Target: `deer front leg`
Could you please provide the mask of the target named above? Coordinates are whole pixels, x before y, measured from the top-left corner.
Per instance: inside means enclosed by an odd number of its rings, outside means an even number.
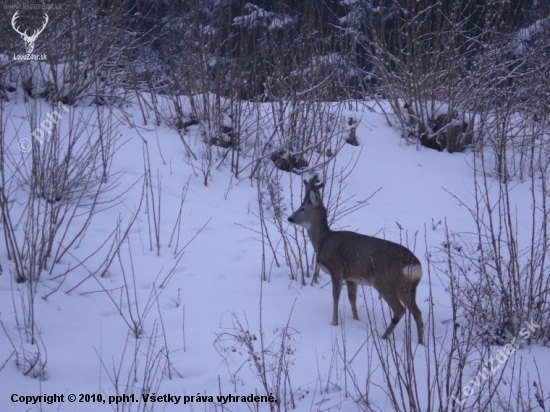
[[[355,282],[351,281],[346,281],[346,283],[348,291],[348,296],[349,300],[352,310],[353,317],[355,320],[359,320],[357,308],[356,304],[357,292],[357,285]]]
[[[332,324],[333,326],[337,326],[339,322],[338,321],[338,306],[342,285],[342,280],[340,277],[336,276],[332,276],[332,281],[333,303],[333,317]]]

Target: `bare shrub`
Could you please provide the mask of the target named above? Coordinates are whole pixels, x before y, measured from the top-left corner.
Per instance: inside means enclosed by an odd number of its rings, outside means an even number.
[[[120,412],[133,411],[144,412],[154,410],[150,402],[145,401],[141,394],[159,393],[165,374],[169,375],[172,368],[169,358],[169,349],[165,346],[166,336],[163,341],[159,338],[164,332],[157,321],[152,326],[150,336],[139,339],[133,339],[128,335],[124,343],[121,355],[117,358],[106,359],[101,348],[96,351],[102,373],[107,379],[100,382],[100,389],[106,401],[111,396],[115,396],[120,399],[116,402],[111,402],[113,410]],[[133,398],[133,402],[126,400]]]
[[[5,332],[15,348],[17,362],[29,364],[23,367],[24,373],[32,373],[38,377],[44,376],[46,350],[41,345],[35,317],[35,303],[43,275],[49,274],[54,284],[53,289],[41,297],[46,299],[60,288],[68,274],[80,268],[83,262],[94,255],[95,251],[76,264],[64,266],[62,263],[83,240],[93,218],[100,209],[111,205],[116,201],[106,197],[118,183],[117,175],[112,173],[110,168],[116,145],[114,141],[117,125],[110,112],[97,108],[88,112],[87,118],[82,118],[75,110],[52,116],[49,123],[39,122],[44,117],[36,100],[30,100],[28,107],[28,123],[15,126],[14,140],[10,140],[5,132],[7,127],[6,116],[10,115],[10,110],[3,110],[0,119],[0,163],[2,178],[0,205],[5,245],[9,262],[9,270],[18,286],[14,287],[14,306],[16,310],[15,320],[19,331],[14,338],[11,328],[5,328]],[[43,134],[32,142],[24,141],[22,136],[30,136],[25,131],[30,129]],[[92,138],[88,127],[93,122],[101,134]],[[20,150],[29,148],[30,152],[17,153],[17,143]],[[56,111],[57,106],[50,106],[49,116]]]
[[[226,331],[218,332],[214,345],[226,366],[231,377],[235,392],[237,391],[237,383],[240,379],[240,371],[246,364],[260,384],[264,392],[259,394],[266,396],[272,395],[277,401],[268,404],[271,411],[286,411],[296,408],[295,391],[292,386],[290,373],[295,353],[294,339],[297,331],[289,326],[291,313],[285,326],[274,330],[273,340],[269,341],[261,325],[257,333],[251,331],[246,318],[242,321],[233,312],[232,317],[232,325]]]

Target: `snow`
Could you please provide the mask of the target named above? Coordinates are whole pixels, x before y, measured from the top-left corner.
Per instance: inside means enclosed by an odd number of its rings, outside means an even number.
[[[208,187],[192,165],[176,131],[165,125],[143,125],[137,104],[117,114],[119,135],[111,173],[121,173],[120,184],[109,195],[117,198],[117,202],[95,215],[84,239],[55,267],[51,276],[43,273],[35,302],[38,343],[30,346],[20,326],[24,313],[20,301],[27,292],[28,283],[18,284],[14,281],[4,242],[1,246],[3,274],[0,278],[0,317],[4,330],[0,339],[0,381],[0,411],[70,411],[137,410],[146,406],[137,399],[143,393],[178,396],[257,395],[268,396],[248,359],[247,348],[234,341],[221,339],[238,333],[237,321],[258,340],[251,341],[259,352],[262,330],[266,346],[277,352],[282,332],[287,325],[288,365],[297,411],[326,410],[357,411],[352,383],[346,380],[346,366],[340,357],[345,347],[359,386],[367,381],[383,383],[382,361],[394,369],[391,359],[379,360],[373,347],[373,328],[380,336],[389,321],[389,309],[378,301],[376,292],[366,287],[361,293],[359,309],[360,321],[354,321],[345,295],[340,300],[342,326],[330,326],[332,300],[328,275],[323,275],[319,286],[301,286],[299,282],[290,280],[288,267],[271,267],[270,282],[261,282],[262,247],[257,209],[257,190],[245,174],[236,179],[226,164],[212,169]],[[465,206],[474,203],[472,154],[441,153],[406,143],[378,111],[345,109],[341,115],[358,119],[356,133],[360,146],[345,145],[337,156],[337,169],[357,158],[357,164],[344,183],[344,197],[366,198],[380,188],[367,207],[342,218],[336,226],[407,244],[427,267],[426,254],[435,253],[446,239],[443,224],[433,228],[433,223],[442,221],[459,232],[474,232],[474,222]],[[449,345],[451,309],[445,281],[425,275],[419,286],[417,300],[427,323],[429,311],[430,282],[435,304],[433,333],[444,348]],[[135,403],[126,407],[88,402],[25,405],[10,401],[11,395],[84,394],[121,395],[125,390],[136,395]],[[139,209],[144,171],[144,141],[147,145],[155,195],[160,197],[160,251],[149,245],[153,210]],[[124,247],[104,277],[89,277],[91,270],[100,266],[107,255],[103,242],[120,221],[123,229],[129,224],[133,213],[138,214]],[[39,348],[47,358],[44,380],[23,375],[13,360],[8,334],[18,348],[23,346],[32,353]],[[524,346],[512,355],[515,361],[522,359],[523,374],[536,374],[535,362],[540,366],[550,362],[549,348]],[[4,103],[3,111],[10,114],[5,136],[20,137],[31,132],[20,125],[28,112],[24,102]],[[215,410],[201,402],[183,403],[183,397],[179,404],[147,404],[148,410]],[[425,382],[430,356],[425,347],[417,347],[413,332],[414,360],[419,375]],[[56,293],[49,293],[60,284],[54,277],[97,249],[101,250],[82,267],[71,272]],[[367,402],[380,410],[391,409],[386,393],[374,384]],[[407,323],[402,320],[391,337],[399,353],[405,348]],[[524,185],[517,183],[517,209],[528,211],[531,204]],[[137,340],[126,323],[143,318],[143,333]],[[180,261],[171,236],[179,226],[179,251],[189,242]],[[303,177],[289,174],[296,198]],[[83,106],[70,108],[86,117],[96,108]],[[225,405],[232,411],[250,410],[244,402]],[[298,207],[298,198],[290,205],[290,192],[283,192],[288,209]],[[27,160],[25,153],[19,154],[15,137],[10,152]],[[158,353],[169,354],[171,368],[165,368],[164,357],[155,358]],[[202,143],[199,138],[189,139],[196,150]],[[183,187],[187,189],[178,226]],[[543,374],[542,383],[550,388],[550,377]],[[473,378],[482,360],[471,365]],[[87,129],[92,137],[96,132],[92,123]],[[166,287],[159,288],[170,273]],[[258,410],[269,410],[266,402]],[[161,181],[159,196],[157,178]]]
[[[270,30],[274,30],[281,29],[289,25],[295,24],[293,18],[286,15],[280,15],[276,13],[267,11],[257,6],[247,2],[245,9],[248,13],[247,15],[239,16],[233,18],[232,24],[233,26],[256,27],[254,26],[266,27]]]

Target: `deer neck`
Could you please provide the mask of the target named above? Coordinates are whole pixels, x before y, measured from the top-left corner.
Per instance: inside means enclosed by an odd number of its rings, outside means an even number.
[[[321,246],[328,236],[330,235],[331,231],[328,225],[326,209],[322,208],[315,214],[315,218],[312,220],[310,225],[307,229],[308,234],[313,247],[316,253],[318,253]]]

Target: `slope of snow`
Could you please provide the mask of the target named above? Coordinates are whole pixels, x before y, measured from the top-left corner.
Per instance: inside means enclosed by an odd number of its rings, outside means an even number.
[[[83,258],[99,247],[120,220],[124,229],[140,204],[144,166],[144,140],[148,148],[154,190],[161,181],[160,253],[150,246],[150,221],[153,212],[141,209],[119,256],[103,278],[89,278],[87,269],[72,271],[58,291],[43,299],[59,283],[42,276],[35,305],[40,345],[47,355],[44,380],[23,376],[11,357],[12,347],[7,338],[22,339],[31,352],[36,346],[28,345],[14,316],[23,317],[18,301],[29,285],[14,283],[4,243],[0,247],[4,272],[0,279],[0,318],[7,333],[0,333],[0,366],[8,359],[0,375],[0,411],[68,411],[139,410],[142,393],[177,396],[266,395],[245,346],[229,337],[248,331],[253,345],[259,352],[262,329],[265,348],[278,352],[282,330],[287,326],[288,358],[297,411],[337,409],[344,411],[357,411],[352,382],[346,377],[343,352],[359,383],[383,381],[380,364],[371,347],[372,328],[381,336],[390,318],[388,308],[378,300],[377,292],[364,288],[359,299],[360,321],[353,321],[345,290],[340,300],[342,326],[330,326],[332,300],[329,277],[323,274],[319,286],[304,286],[289,279],[287,267],[273,267],[270,282],[260,282],[262,249],[255,187],[247,177],[235,179],[225,165],[213,169],[209,185],[204,187],[202,177],[192,168],[178,134],[166,126],[133,127],[123,123],[111,173],[121,172],[120,185],[110,195],[118,198],[115,205],[95,215],[84,239],[72,255]],[[458,231],[474,231],[470,214],[460,203],[474,204],[472,154],[448,154],[406,144],[379,112],[345,113],[361,119],[356,131],[360,147],[346,145],[336,160],[343,166],[356,157],[358,163],[345,182],[344,194],[365,198],[380,189],[366,207],[338,221],[338,227],[408,244],[426,267],[426,255],[440,248],[445,239],[443,222]],[[446,345],[451,311],[446,285],[434,277],[431,285],[434,301],[435,335]],[[69,394],[120,395],[125,390],[136,395],[133,406],[66,401]],[[195,400],[184,407],[184,397],[177,403],[147,403],[147,411],[214,410],[214,405]],[[11,395],[65,394],[64,403],[27,405],[10,401]],[[524,369],[534,372],[532,361],[535,356],[541,366],[550,359],[548,348],[535,347],[520,350],[514,355],[524,357]],[[417,299],[426,321],[428,314],[429,278],[425,275],[419,286]],[[383,391],[373,384],[368,402],[380,411],[391,407]],[[426,350],[414,344],[415,364],[421,377],[427,373]],[[190,241],[180,261],[174,256],[176,240],[170,241],[174,228],[181,228],[179,247]],[[405,343],[406,321],[400,322],[392,338],[399,352]],[[143,318],[143,334],[136,340],[125,321]],[[159,353],[169,352],[170,368],[150,362]],[[27,113],[21,102],[9,108],[12,120]],[[104,248],[85,265],[89,268],[97,267],[106,256]],[[529,198],[519,190],[518,209],[529,210]],[[27,134],[12,122],[8,124],[7,136]],[[225,405],[232,411],[250,410],[247,404],[235,402]],[[176,224],[180,209],[183,188],[187,185],[180,226]],[[287,176],[298,191],[301,176]],[[173,268],[172,278],[163,289],[158,287]],[[131,118],[136,125],[141,124],[137,110]],[[71,264],[68,255],[59,266]],[[259,410],[268,410],[267,404],[259,404]],[[550,381],[542,376],[548,388]]]

